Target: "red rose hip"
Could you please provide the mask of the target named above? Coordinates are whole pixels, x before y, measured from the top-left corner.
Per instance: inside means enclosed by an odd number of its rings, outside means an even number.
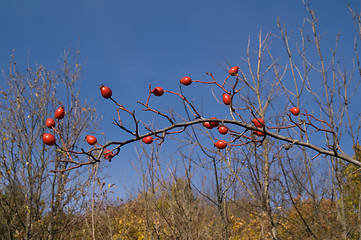
[[[211,129],[213,128],[210,123],[211,122],[204,122],[203,124],[206,128]]]
[[[255,134],[258,136],[264,136],[265,134],[265,133],[258,131],[254,131],[254,135]]]
[[[228,132],[228,128],[224,126],[219,126],[218,130],[220,134],[221,133],[223,135],[227,134]]]
[[[165,93],[164,92],[163,88],[159,87],[157,87],[153,89],[152,92],[155,96],[161,96]]]
[[[225,93],[222,95],[223,104],[224,103],[226,105],[230,105],[231,103],[231,96],[229,94]]]
[[[296,107],[294,107],[289,110],[293,115],[298,116],[300,112],[300,109]]]
[[[186,76],[184,77],[180,80],[180,84],[181,83],[186,86],[190,85],[192,83],[192,79],[190,77]]]
[[[42,137],[43,141],[45,144],[50,146],[55,144],[56,140],[54,135],[49,133],[44,133]]]
[[[216,142],[215,145],[218,149],[223,149],[227,147],[227,143],[223,140],[220,140]]]
[[[105,99],[109,99],[112,95],[112,92],[110,88],[106,86],[102,85],[101,86],[100,88],[101,94]]]
[[[262,128],[265,123],[265,121],[261,118],[255,118],[257,119],[253,119],[252,122],[256,127],[261,128]]]
[[[239,67],[237,66],[235,66],[229,69],[229,74],[233,76],[237,75],[239,70]]]
[[[219,122],[215,122],[211,121],[213,122],[209,122],[212,127],[212,128],[217,127],[219,126]],[[210,118],[212,119],[216,119],[218,118],[212,117]]]
[[[110,160],[114,157],[114,153],[110,150],[105,150],[104,153],[104,159],[106,159],[110,161],[112,161]]]
[[[49,117],[46,121],[46,123],[45,123],[48,128],[50,128],[55,127],[55,123],[54,119],[50,118]]]
[[[87,135],[86,138],[86,140],[89,145],[93,145],[97,143],[97,138],[96,137],[91,135]]]
[[[56,119],[60,119],[59,120],[63,118],[64,118],[65,114],[64,108],[62,106],[60,107],[56,110],[54,114]]]
[[[146,144],[151,144],[153,141],[153,137],[151,136],[146,136],[148,137],[145,137],[141,140]]]

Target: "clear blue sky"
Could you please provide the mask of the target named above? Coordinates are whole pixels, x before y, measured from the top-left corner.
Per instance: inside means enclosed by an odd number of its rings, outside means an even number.
[[[115,0],[111,1],[79,0],[50,1],[46,0],[0,0],[0,68],[6,68],[12,48],[16,50],[16,59],[24,70],[29,58],[31,64],[37,63],[56,69],[64,49],[75,48],[78,37],[80,41],[81,62],[87,62],[83,70],[82,97],[90,99],[95,103],[100,115],[104,115],[103,129],[109,139],[119,140],[123,135],[110,125],[115,114],[108,115],[115,107],[100,97],[98,87],[102,83],[112,88],[116,99],[130,108],[136,107],[136,100],[144,100],[149,83],[169,89],[178,89],[178,82],[181,77],[188,75],[195,79],[204,79],[206,70],[220,75],[225,73],[216,63],[226,65],[223,55],[233,65],[237,65],[245,54],[248,38],[256,40],[258,33],[261,28],[264,33],[271,32],[277,33],[276,20],[279,15],[281,20],[286,23],[289,30],[296,30],[301,24],[306,13],[300,1],[292,0],[231,0],[227,1],[211,0],[181,0],[177,1],[169,0],[141,0]],[[353,33],[352,19],[346,7],[346,1],[334,0],[320,0],[310,2],[320,19],[320,27],[329,39],[334,39],[336,33],[340,31],[346,36]],[[134,146],[130,146],[114,160],[112,166],[108,171],[119,188],[134,181],[134,174],[129,164]],[[350,3],[360,5],[359,1],[350,1]]]

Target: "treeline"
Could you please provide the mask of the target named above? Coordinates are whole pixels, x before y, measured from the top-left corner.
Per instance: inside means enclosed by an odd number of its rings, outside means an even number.
[[[261,239],[272,239],[271,234],[266,232],[262,235],[262,227],[268,228],[270,223],[258,208],[258,204],[246,199],[229,199],[224,202],[225,220],[220,214],[219,208],[192,189],[187,179],[181,178],[173,181],[164,183],[155,189],[142,192],[135,198],[125,201],[119,199],[115,201],[109,200],[110,189],[101,182],[97,183],[98,190],[103,187],[101,196],[95,203],[93,220],[90,202],[84,206],[83,211],[69,211],[66,206],[55,215],[45,211],[36,216],[31,227],[31,239],[93,239],[92,221],[95,221],[95,239]],[[340,218],[341,202],[334,199],[322,198],[316,202],[312,199],[304,199],[300,195],[290,199],[292,204],[285,206],[277,206],[274,211],[273,217],[277,223],[276,230],[279,239],[343,239],[342,219],[347,222],[347,239],[359,239],[359,219],[357,211],[359,200],[356,193],[355,198],[350,195],[345,203],[345,219]],[[10,196],[8,191],[2,191],[1,198],[0,233],[1,239],[26,239],[26,227],[23,222],[29,213],[36,215],[36,209],[28,209],[25,197],[19,189],[19,194]],[[43,202],[37,208],[43,208],[49,203]],[[49,229],[50,223],[54,228],[51,235]]]

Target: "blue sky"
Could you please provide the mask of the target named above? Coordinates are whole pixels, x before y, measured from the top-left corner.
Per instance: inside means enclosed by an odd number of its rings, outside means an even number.
[[[27,62],[42,64],[50,68],[56,69],[64,49],[74,49],[80,38],[80,62],[86,62],[83,70],[82,87],[82,97],[93,101],[100,115],[104,116],[102,127],[108,139],[118,140],[122,133],[117,132],[111,124],[113,116],[114,106],[100,97],[98,86],[104,84],[112,88],[115,98],[121,103],[130,108],[136,108],[136,100],[145,100],[149,83],[162,86],[167,89],[178,89],[178,82],[181,77],[188,75],[195,79],[204,79],[206,71],[221,75],[225,73],[218,64],[226,66],[225,58],[233,65],[237,65],[245,54],[248,38],[256,41],[259,30],[277,33],[276,21],[278,16],[286,25],[289,30],[296,30],[301,25],[306,12],[299,0],[231,0],[227,1],[203,0],[160,1],[130,0],[105,1],[85,0],[78,1],[72,0],[57,1],[39,0],[32,1],[20,0],[0,0],[0,67],[6,69],[12,49],[15,49],[17,62],[25,69]],[[345,38],[353,36],[354,27],[345,1],[333,0],[310,1],[320,19],[320,28],[327,37],[334,39],[337,32],[341,31]],[[134,146],[128,146],[107,171],[119,188],[124,185],[134,182],[134,173],[129,162],[133,157]],[[202,94],[199,90],[186,89],[189,93]],[[163,103],[165,108],[175,103],[171,102]],[[353,38],[349,39],[345,44],[353,44]],[[356,1],[350,1],[351,4],[360,4]]]

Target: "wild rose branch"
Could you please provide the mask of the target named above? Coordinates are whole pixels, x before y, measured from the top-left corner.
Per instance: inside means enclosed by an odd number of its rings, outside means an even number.
[[[361,167],[361,162],[344,153],[337,144],[337,139],[334,139],[334,145],[323,147],[280,134],[284,130],[296,128],[303,132],[309,131],[320,132],[330,135],[330,138],[336,138],[335,132],[327,121],[316,117],[305,110],[302,113],[298,107],[292,107],[287,114],[290,124],[282,126],[269,126],[264,119],[256,115],[251,107],[247,106],[251,116],[254,117],[251,123],[245,121],[242,117],[240,113],[235,110],[232,103],[233,97],[243,89],[247,84],[240,88],[236,89],[241,79],[238,73],[240,67],[236,66],[229,69],[229,74],[223,81],[221,85],[217,82],[212,73],[205,73],[210,76],[212,81],[192,80],[189,76],[183,77],[180,81],[181,85],[188,86],[193,83],[210,84],[215,85],[223,91],[222,98],[223,104],[229,107],[232,119],[203,118],[194,104],[193,104],[181,93],[169,90],[165,90],[161,87],[156,87],[152,89],[150,84],[148,95],[145,103],[137,102],[144,107],[143,112],[151,112],[163,118],[167,119],[170,125],[161,129],[152,129],[152,126],[147,124],[137,117],[134,110],[130,110],[112,98],[112,91],[108,86],[101,85],[100,90],[101,94],[105,99],[109,99],[117,105],[118,120],[114,120],[115,125],[132,136],[132,138],[122,141],[110,141],[104,144],[100,144],[95,136],[87,135],[85,140],[92,147],[87,150],[82,149],[80,152],[70,151],[64,141],[59,127],[55,127],[55,121],[51,118],[47,119],[46,126],[53,130],[54,134],[46,132],[43,136],[43,142],[48,145],[54,145],[58,147],[59,151],[66,153],[66,159],[60,158],[55,161],[68,163],[71,166],[61,169],[54,169],[53,172],[63,172],[75,169],[86,165],[90,165],[105,159],[110,161],[114,156],[118,155],[122,146],[135,142],[141,141],[146,144],[153,144],[155,141],[162,145],[167,136],[177,134],[184,132],[187,128],[200,125],[209,130],[216,128],[222,136],[229,135],[229,140],[213,139],[214,146],[220,150],[229,147],[241,146],[252,143],[261,146],[264,140],[269,137],[283,141],[288,147],[284,149],[288,150],[290,145],[295,145],[305,147],[316,151],[316,155],[323,155],[332,156],[346,161]],[[152,96],[163,97],[164,93],[175,95],[184,103],[185,108],[189,109],[194,119],[192,120],[179,123],[173,117],[150,106],[150,101]],[[120,111],[126,112],[133,120],[134,128],[125,127],[121,119]],[[54,115],[59,125],[66,114],[63,107],[59,107],[56,111]],[[87,155],[87,161],[81,162],[73,160],[72,155]],[[225,87],[231,77],[235,77],[235,82],[230,84],[231,90],[227,91]],[[145,134],[140,134],[141,125],[149,132]],[[231,126],[238,126],[245,130],[241,132],[237,131]],[[57,145],[55,135],[60,139],[61,145]],[[233,114],[237,115],[240,120],[236,120]]]

